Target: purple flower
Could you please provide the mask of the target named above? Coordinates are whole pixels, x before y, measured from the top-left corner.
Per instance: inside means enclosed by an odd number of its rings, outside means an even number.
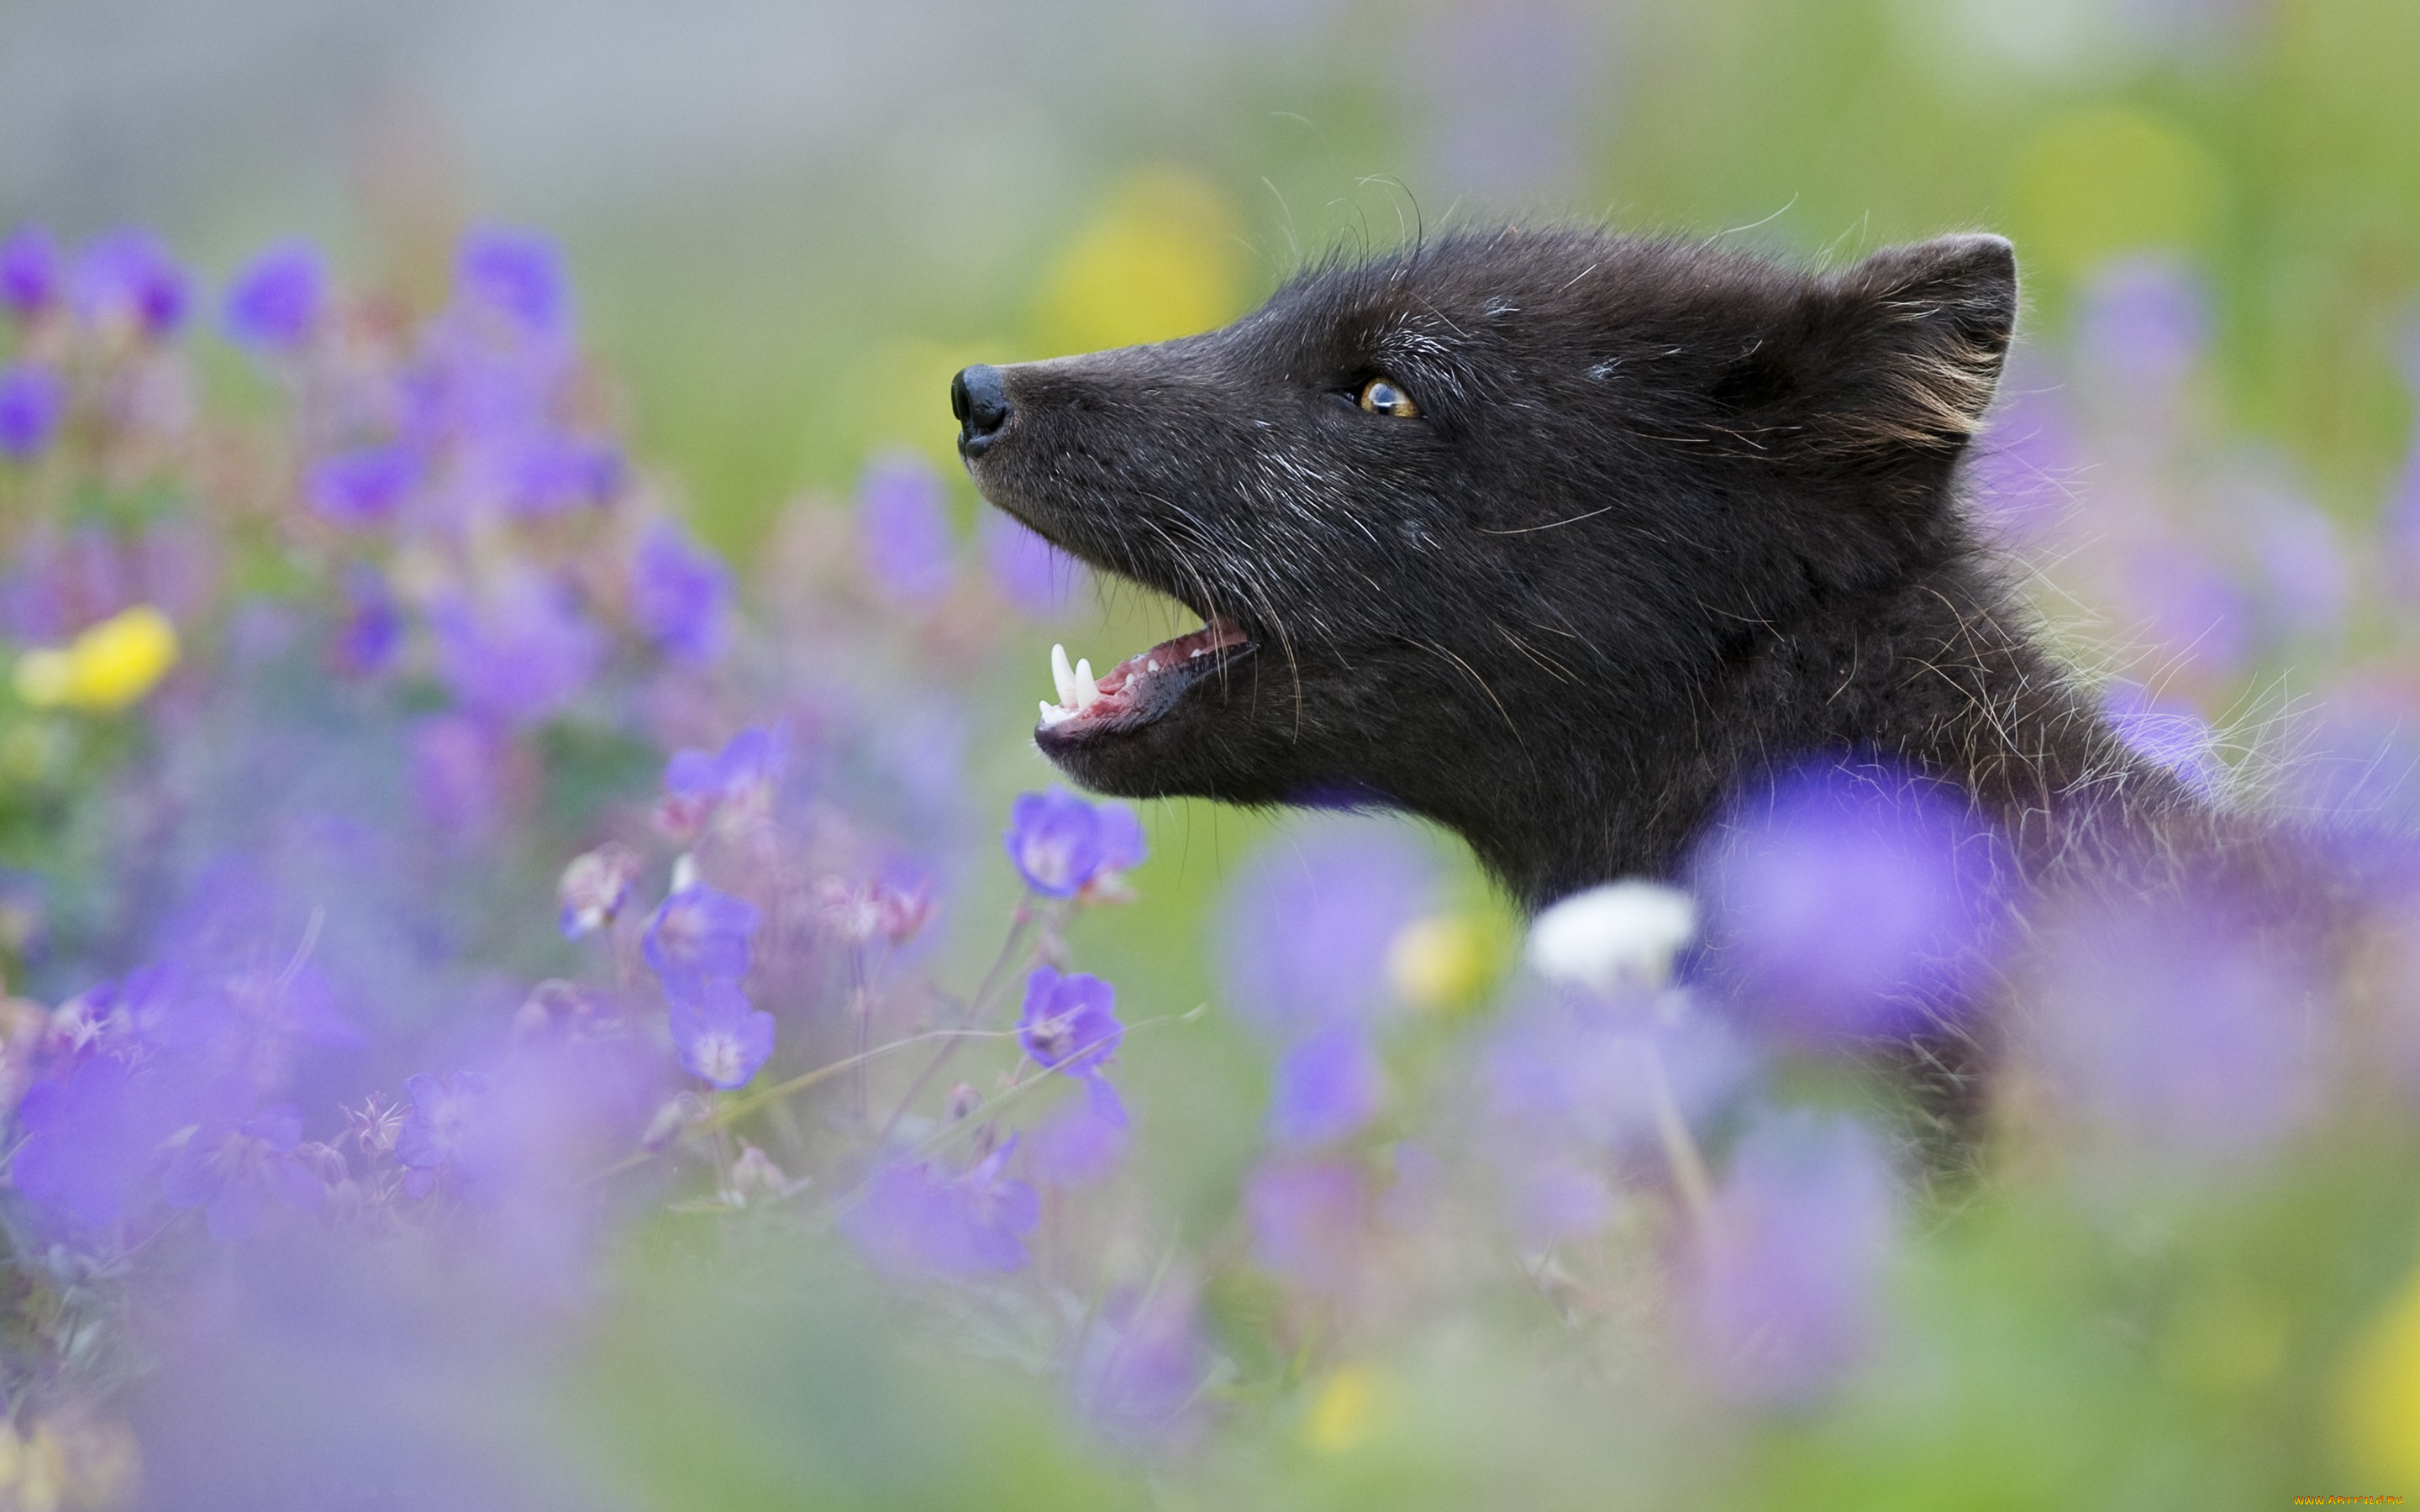
[[[2317,1091],[2328,1031],[2306,964],[2261,933],[2258,921],[2268,910],[2213,895],[2071,918],[2046,933],[2045,972],[2029,1023],[2036,1064],[2068,1122],[2116,1136],[2133,1151],[2240,1173],[2242,1158],[2272,1145],[2306,1111]]]
[[[2158,398],[2173,391],[2197,365],[2208,337],[2209,318],[2202,288],[2187,270],[2158,257],[2115,261],[2097,274],[2086,294],[2076,331],[2077,352],[2088,370],[2108,383],[2114,394]]]
[[[942,478],[927,460],[912,453],[895,453],[878,459],[868,468],[861,486],[859,517],[864,564],[876,586],[891,598],[912,603],[932,600],[947,590],[954,570],[954,543],[945,509]]]
[[[362,1044],[362,1032],[341,1015],[327,977],[306,963],[289,971],[267,969],[256,962],[202,974],[172,971],[128,978],[124,995],[151,1057],[147,1069],[154,1103],[164,1106],[189,1092],[206,1091],[206,1106],[178,1120],[220,1129],[240,1121],[260,1095],[281,1090],[293,1081],[298,1061],[311,1047]],[[257,939],[263,898],[241,866],[223,864],[207,867],[197,887],[219,893],[162,932],[166,944],[191,959],[196,948],[228,949],[228,933]]]
[[[169,1134],[157,1105],[135,1085],[124,1062],[105,1055],[82,1061],[60,1079],[39,1081],[26,1092],[17,1113],[23,1138],[10,1165],[11,1181],[29,1203],[73,1227],[101,1230],[132,1214],[144,1201],[161,1141]]]
[[[236,1242],[255,1233],[272,1204],[302,1211],[317,1211],[324,1203],[327,1189],[308,1163],[296,1153],[301,1137],[302,1113],[293,1103],[271,1105],[240,1127],[197,1130],[170,1163],[162,1179],[166,1203],[176,1209],[204,1208],[209,1233],[223,1242]]]
[[[1111,1294],[1078,1345],[1068,1373],[1069,1398],[1081,1419],[1112,1441],[1143,1448],[1164,1448],[1187,1427],[1187,1411],[1208,1378],[1213,1359],[1202,1337],[1195,1301],[1188,1288],[1162,1285],[1142,1297],[1125,1288]]]
[[[1011,859],[1031,888],[1050,897],[1072,898],[1099,880],[1140,864],[1145,852],[1140,824],[1130,809],[1119,804],[1091,804],[1060,787],[1045,793],[1020,795],[1012,805],[1011,824],[1003,838]]]
[[[463,239],[457,263],[458,293],[466,306],[500,316],[528,335],[541,337],[567,336],[573,316],[569,285],[559,249],[549,238],[490,226],[472,229]]]
[[[1377,1113],[1387,1091],[1384,1072],[1362,1027],[1347,1023],[1337,1023],[1316,1031],[1286,1052],[1278,1064],[1269,1123],[1271,1136],[1283,1145],[1317,1145],[1343,1139],[1365,1126]]]
[[[1902,1033],[1919,1026],[1977,970],[1992,943],[1999,913],[1995,883],[2002,859],[1992,834],[1961,800],[1918,780],[1880,766],[1814,766],[1785,777],[1770,793],[1745,802],[1703,842],[1694,866],[1711,910],[1716,967],[1734,980],[1761,1026],[1789,1038],[1815,1041]]]
[[[929,884],[923,881],[902,887],[877,877],[853,887],[835,876],[820,880],[816,894],[816,910],[827,927],[851,945],[861,945],[880,936],[894,945],[904,943],[921,929],[931,914],[932,899]]]
[[[1283,1041],[1332,1022],[1366,1022],[1389,996],[1388,952],[1404,927],[1430,911],[1435,869],[1427,852],[1397,826],[1380,822],[1332,822],[1311,825],[1257,853],[1230,888],[1220,919],[1221,953],[1235,1007],[1250,1023]]]
[[[1027,1054],[1042,1067],[1076,1075],[1093,1072],[1115,1054],[1124,1030],[1113,1012],[1114,990],[1109,982],[1085,973],[1063,976],[1046,964],[1030,975],[1017,1035]]]
[[[303,345],[317,330],[328,299],[328,273],[319,252],[307,242],[290,239],[267,249],[237,275],[226,293],[223,317],[230,339],[260,352],[287,352]]]
[[[1884,1273],[1891,1255],[1896,1206],[1894,1180],[1873,1137],[1854,1122],[1800,1112],[1770,1118],[1749,1130],[1734,1151],[1727,1180],[1709,1213],[1691,1317],[1706,1376],[1720,1393],[1736,1400],[1784,1408],[1807,1406],[1862,1361],[1870,1348]]]
[[[1525,1149],[1559,1147],[1592,1153],[1645,1149],[1653,1141],[1657,1081],[1661,1082],[1684,1120],[1698,1123],[1736,1089],[1749,1069],[1747,1052],[1731,1031],[1707,1015],[1688,1011],[1670,1023],[1566,995],[1550,995],[1516,1001],[1504,1015],[1481,1060],[1480,1072],[1493,1122]]]
[[[1026,525],[999,510],[983,510],[978,530],[980,547],[990,579],[1001,597],[1021,613],[1037,620],[1056,619],[1065,612],[1083,566]]]
[[[1247,1183],[1244,1203],[1255,1260],[1266,1269],[1311,1290],[1339,1295],[1353,1287],[1367,1223],[1368,1194],[1358,1167],[1342,1161],[1265,1165]]]
[[[419,484],[425,471],[421,455],[413,448],[397,442],[359,447],[324,457],[308,469],[303,485],[304,498],[314,512],[325,518],[348,525],[373,524],[392,517]]]
[[[662,779],[667,794],[658,812],[658,826],[683,841],[695,835],[712,818],[727,828],[741,829],[768,816],[786,760],[785,737],[782,728],[751,727],[735,735],[719,752],[682,748],[669,760]]]
[[[755,1010],[733,981],[717,978],[705,980],[694,996],[676,993],[672,999],[670,1024],[675,1052],[682,1067],[719,1089],[734,1089],[751,1080],[773,1049],[776,1025],[771,1014]]]
[[[428,612],[436,639],[440,674],[467,709],[520,723],[535,723],[558,712],[586,688],[602,664],[606,649],[599,630],[576,609],[563,586],[529,569],[517,569],[475,603],[456,594],[441,599]]]
[[[667,764],[662,782],[669,793],[711,803],[733,801],[777,783],[787,759],[782,731],[771,727],[751,727],[738,733],[717,752],[685,748],[675,753]]]
[[[1029,1260],[1022,1238],[1038,1227],[1040,1197],[1028,1183],[1005,1179],[1001,1172],[1017,1142],[1014,1135],[979,1165],[955,1179],[943,1179],[929,1165],[888,1165],[870,1179],[860,1201],[842,1215],[840,1228],[876,1265],[890,1273],[963,1276],[1021,1269]]]
[[[30,224],[22,226],[0,243],[0,302],[22,321],[46,312],[58,299],[63,282],[62,258],[58,245],[45,226]]]
[[[347,565],[340,580],[348,608],[331,655],[338,671],[350,677],[375,676],[391,666],[400,649],[404,631],[402,613],[385,576],[369,563],[356,563]]]
[[[101,236],[86,245],[77,263],[75,293],[80,313],[87,323],[102,329],[123,325],[150,339],[172,335],[184,320],[190,299],[189,278],[156,236],[140,228],[125,228]]]
[[[395,1152],[397,1162],[419,1176],[412,1183],[415,1195],[426,1193],[442,1176],[462,1176],[473,1163],[494,1082],[483,1072],[465,1072],[440,1078],[424,1072],[409,1078],[404,1085],[412,1105],[396,1134]]]
[[[1085,1097],[1068,1103],[1032,1133],[1032,1170],[1047,1185],[1071,1188],[1089,1185],[1106,1177],[1125,1156],[1129,1141],[1129,1118],[1118,1095],[1103,1075],[1084,1075]]]
[[[717,556],[691,544],[677,524],[659,519],[642,535],[632,560],[628,580],[630,617],[640,631],[675,659],[693,665],[708,664],[719,655],[725,641],[731,589],[731,572]]]
[[[752,903],[695,882],[669,895],[648,923],[642,944],[644,957],[673,995],[696,996],[706,981],[717,979],[736,982],[747,977],[750,962],[750,940],[760,924],[760,913]]]
[[[930,881],[923,878],[901,885],[877,879],[868,884],[879,933],[893,946],[905,944],[923,930],[933,915],[935,901]]]
[[[512,315],[473,301],[442,316],[427,332],[418,359],[397,382],[399,436],[411,444],[450,455],[449,491],[458,513],[499,510],[536,513],[551,507],[557,484],[577,491],[597,480],[572,464],[550,477],[555,464],[548,455],[560,442],[560,410],[574,372],[568,344],[535,338]]]
[[[67,409],[68,393],[64,381],[55,372],[37,364],[19,363],[0,370],[0,455],[18,461],[29,461],[49,448]]]
[[[2051,535],[2072,509],[2071,485],[2082,465],[2073,424],[2059,395],[2048,391],[2049,375],[2020,367],[2000,384],[2001,401],[1995,406],[1987,430],[1972,452],[1968,473],[1986,516],[2021,542]]]
[[[566,939],[575,939],[607,925],[619,914],[643,866],[641,857],[628,846],[611,841],[575,858],[566,869],[559,881],[560,928]]]
[[[539,517],[608,502],[621,486],[626,469],[619,448],[608,443],[539,432],[520,437],[504,452],[509,456],[506,504],[513,514],[525,517]]]
[[[48,1050],[52,1056],[79,1062],[93,1056],[108,1056],[131,1061],[140,1057],[183,995],[182,974],[160,965],[148,965],[131,972],[119,981],[99,983],[59,1005],[51,1015]]]
[[[1140,866],[1146,856],[1146,840],[1139,816],[1132,808],[1125,804],[1108,803],[1094,806],[1100,863],[1093,880],[1096,883]]]

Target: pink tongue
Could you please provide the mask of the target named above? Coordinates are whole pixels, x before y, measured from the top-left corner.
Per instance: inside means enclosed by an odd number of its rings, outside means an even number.
[[[1214,617],[1203,628],[1156,645],[1121,662],[1096,682],[1096,688],[1107,698],[1118,699],[1156,671],[1166,671],[1202,656],[1249,639],[1239,626]]]

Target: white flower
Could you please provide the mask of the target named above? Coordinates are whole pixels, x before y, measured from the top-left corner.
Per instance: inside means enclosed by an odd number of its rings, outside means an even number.
[[[1609,994],[1625,985],[1649,989],[1661,987],[1668,977],[1674,954],[1694,937],[1697,928],[1697,903],[1689,894],[1662,884],[1632,878],[1594,887],[1561,900],[1538,916],[1528,934],[1528,954],[1531,965],[1549,980]]]

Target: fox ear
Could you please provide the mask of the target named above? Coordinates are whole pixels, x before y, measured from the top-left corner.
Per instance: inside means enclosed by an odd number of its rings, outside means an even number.
[[[2014,328],[2018,302],[2013,245],[1996,235],[1974,232],[1885,249],[1849,269],[1819,280],[1810,296],[1809,335],[1815,360],[1808,388],[1822,417],[1815,430],[1825,449],[1869,455],[1913,451],[1952,456],[1978,430],[1995,389]]]

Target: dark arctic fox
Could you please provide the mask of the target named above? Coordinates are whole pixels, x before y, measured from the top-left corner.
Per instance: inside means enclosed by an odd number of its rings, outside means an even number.
[[[2132,753],[2099,715],[2095,699],[2040,646],[1959,497],[1959,468],[1998,380],[2019,304],[2010,243],[1968,234],[1885,250],[1840,271],[1812,272],[1705,243],[1574,231],[1453,235],[1359,264],[1315,267],[1228,329],[1155,345],[961,374],[952,387],[962,451],[985,497],[1087,563],[1183,600],[1205,628],[1140,654],[1096,679],[1058,667],[1061,697],[1035,734],[1043,750],[1082,786],[1123,796],[1196,795],[1246,804],[1362,802],[1407,810],[1453,829],[1528,907],[1617,875],[1671,875],[1725,803],[1791,767],[1829,756],[1873,756],[1965,792],[2031,873],[2208,812],[2173,775]]]

